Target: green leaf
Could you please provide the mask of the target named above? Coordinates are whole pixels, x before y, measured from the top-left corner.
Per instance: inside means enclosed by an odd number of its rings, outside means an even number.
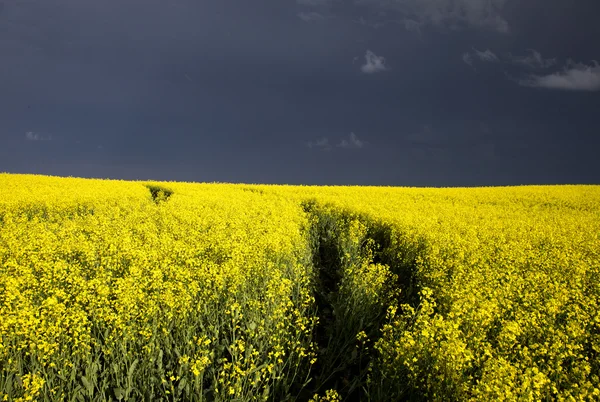
[[[177,389],[178,389],[178,393],[181,394],[183,390],[186,385],[187,381],[186,378],[181,378],[181,380],[179,382]]]
[[[139,359],[135,359],[131,366],[130,367],[128,371],[128,378],[131,378],[136,367],[139,361]]]
[[[159,351],[159,354],[157,362],[159,371],[162,371],[163,355],[163,351],[161,348]]]
[[[113,391],[117,400],[122,400],[124,396],[125,392],[123,388],[119,387],[115,388],[114,387]]]
[[[87,391],[87,395],[90,397],[93,397],[94,391],[94,387],[92,383],[90,382],[86,376],[81,376],[82,382]]]
[[[4,393],[5,391],[7,395],[11,395],[13,386],[13,380],[14,374],[9,372],[9,373],[6,378]]]
[[[73,365],[70,375],[70,380],[71,382],[75,382],[77,375],[77,370],[75,365]]]
[[[72,396],[71,400],[74,401],[81,401],[81,402],[85,401],[84,395],[84,389],[83,389],[80,384],[76,385],[72,392]]]

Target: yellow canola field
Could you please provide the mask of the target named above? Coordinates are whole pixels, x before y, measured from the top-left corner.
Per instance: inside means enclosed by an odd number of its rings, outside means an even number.
[[[304,400],[316,392],[312,400],[360,399],[365,400],[600,400],[600,186],[539,186],[463,189],[431,189],[376,187],[325,187],[133,182],[0,174],[0,399],[17,400]]]
[[[285,392],[295,375],[301,377],[312,359],[310,332],[313,325],[307,312],[312,304],[309,252],[303,233],[307,221],[298,205],[277,197],[266,197],[228,185],[196,185],[168,183],[164,187],[174,193],[165,201],[154,202],[145,183],[74,179],[0,174],[0,394],[9,400],[64,400],[76,397],[95,400],[260,399],[262,395]]]
[[[525,186],[521,187],[424,189],[410,188],[329,187],[271,188],[279,193],[315,200],[347,215],[360,216],[385,235],[381,257],[399,277],[403,295],[398,303],[389,306],[387,319],[374,346],[377,351],[376,364],[380,374],[376,388],[383,390],[374,398],[389,400],[417,397],[429,400],[600,400],[600,186]]]

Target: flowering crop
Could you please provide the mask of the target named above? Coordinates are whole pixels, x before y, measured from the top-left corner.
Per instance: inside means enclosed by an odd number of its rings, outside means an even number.
[[[379,239],[378,261],[389,266],[389,272],[380,274],[394,279],[401,295],[387,307],[387,316],[376,335],[368,380],[369,393],[363,397],[378,400],[393,400],[416,397],[431,400],[581,400],[600,399],[600,186],[527,186],[523,187],[460,189],[377,188],[359,187],[273,187],[272,191],[300,198],[310,198],[342,215],[358,217],[369,228],[354,244],[364,244],[366,240]],[[364,284],[354,283],[352,289],[363,301],[373,296],[362,293],[363,286],[384,289],[374,277],[363,274]]]
[[[242,190],[231,185],[192,185],[180,183],[145,183],[1,175],[0,214],[0,394],[11,400],[62,400],[73,397],[95,400],[183,399],[188,400],[260,400],[288,393],[295,377],[305,376],[312,360],[311,332],[314,325],[311,288],[312,274],[304,231],[308,221],[299,206],[282,198]],[[153,202],[148,186],[162,186],[173,195],[167,201]]]
[[[433,189],[366,187],[325,187],[133,182],[0,174],[0,400],[109,400],[336,400],[358,396],[366,400],[600,400],[600,186],[540,186],[464,189]]]

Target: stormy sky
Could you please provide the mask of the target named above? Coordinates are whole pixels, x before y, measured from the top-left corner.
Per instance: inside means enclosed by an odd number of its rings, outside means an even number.
[[[62,0],[0,0],[0,172],[29,173],[84,177],[218,182],[440,186],[600,183],[600,23],[600,2],[593,0]]]

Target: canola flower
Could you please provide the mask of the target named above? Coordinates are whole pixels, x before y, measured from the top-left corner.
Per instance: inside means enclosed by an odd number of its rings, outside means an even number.
[[[309,198],[344,216],[355,217],[371,228],[371,239],[379,238],[378,260],[388,265],[389,271],[378,274],[385,284],[390,273],[403,294],[390,304],[376,340],[368,380],[371,392],[364,397],[374,400],[394,400],[418,396],[430,400],[595,400],[600,398],[600,339],[599,335],[600,267],[600,186],[526,186],[501,188],[445,189],[343,187],[273,187],[272,191],[303,199]],[[363,287],[376,289],[381,282],[363,274],[353,278],[352,291],[361,292],[360,279],[364,278]],[[369,237],[368,232],[353,244],[363,244]],[[363,303],[369,300],[365,294],[358,296]]]
[[[0,365],[0,396],[13,400],[82,398],[92,400],[126,399],[211,400],[231,399],[262,400],[287,392],[295,375],[306,375],[313,353],[311,344],[312,318],[312,272],[307,260],[309,251],[303,231],[308,222],[298,205],[277,197],[267,197],[228,185],[191,185],[165,182],[164,188],[174,194],[167,201],[154,202],[146,186],[164,184],[55,178],[38,176],[0,175]]]
[[[342,400],[355,397],[373,401],[418,398],[430,400],[600,400],[600,186],[538,186],[462,189],[284,186],[135,182],[0,174],[0,400],[258,400]]]

